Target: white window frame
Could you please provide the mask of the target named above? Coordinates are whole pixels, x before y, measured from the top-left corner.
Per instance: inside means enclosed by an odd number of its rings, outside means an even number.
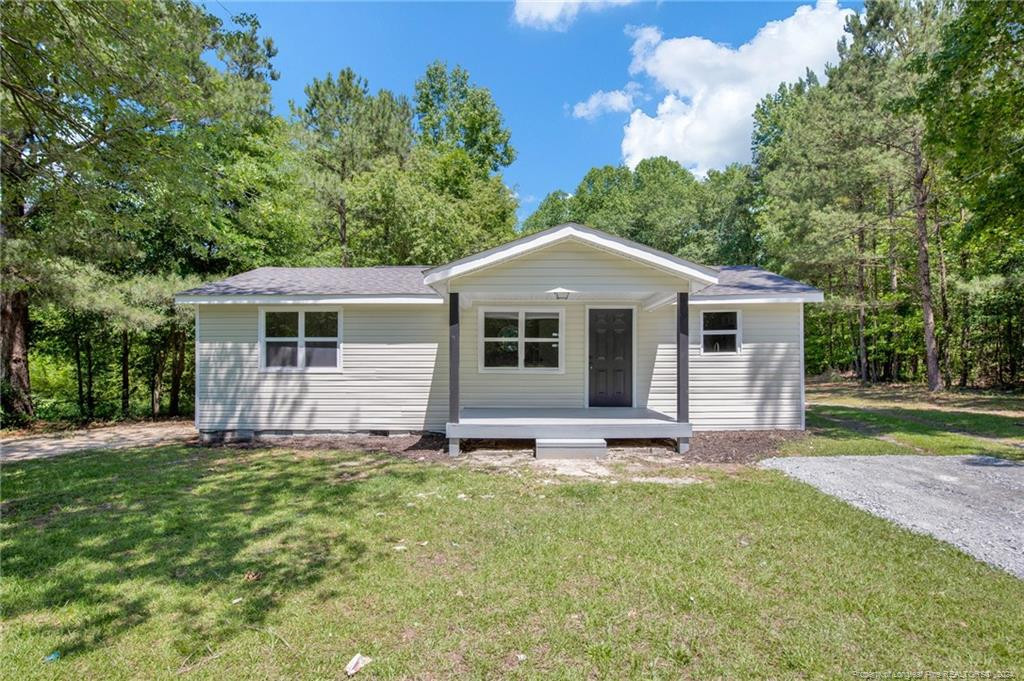
[[[522,373],[545,374],[565,374],[565,307],[520,307],[516,306],[492,307],[479,307],[477,325],[478,355],[478,373]],[[518,342],[518,367],[485,367],[484,345],[485,340],[489,342]],[[487,312],[518,313],[518,335],[514,338],[506,338],[484,337],[484,319]],[[556,342],[558,346],[558,364],[557,368],[537,367],[525,367],[525,342]],[[525,337],[525,313],[555,313],[558,317],[558,338]]]
[[[738,355],[742,353],[742,330],[743,326],[741,310],[733,308],[734,309],[717,309],[701,310],[700,314],[699,341],[700,354],[710,356],[727,356]],[[705,352],[704,347],[704,335],[732,335],[736,334],[736,350],[732,352]],[[734,313],[736,316],[736,330],[704,330],[704,315],[710,313]]]
[[[335,306],[286,306],[259,306],[258,318],[259,356],[259,371],[269,373],[337,373],[343,371],[343,308]],[[305,345],[306,341],[337,341],[337,364],[333,367],[305,367]],[[268,341],[298,342],[298,367],[268,367],[266,363],[266,345]],[[298,337],[266,337],[266,316],[267,312],[297,312],[299,316]],[[305,337],[305,312],[336,312],[338,322],[337,337]]]

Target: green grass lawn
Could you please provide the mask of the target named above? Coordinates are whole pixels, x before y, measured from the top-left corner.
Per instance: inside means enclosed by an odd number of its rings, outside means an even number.
[[[982,455],[1024,461],[1024,398],[984,393],[957,394],[930,396],[919,388],[895,385],[889,389],[851,385],[826,384],[821,386],[809,385],[807,424],[810,436],[786,443],[780,450],[783,455],[920,454],[947,455]]]
[[[772,472],[749,469],[688,486],[546,480],[529,471],[484,472],[473,468],[333,451],[297,452],[281,449],[209,449],[175,446],[127,452],[98,452],[5,466],[2,491],[3,645],[0,673],[6,678],[338,678],[356,651],[374,658],[358,678],[535,677],[670,678],[839,677],[858,671],[978,669],[1024,671],[1024,583],[932,539],[907,532]],[[55,650],[60,660],[43,662]]]

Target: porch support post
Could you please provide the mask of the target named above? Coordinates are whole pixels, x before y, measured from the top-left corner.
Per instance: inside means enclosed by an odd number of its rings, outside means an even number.
[[[460,319],[459,296],[458,292],[449,292],[449,412],[448,419],[449,423],[458,423],[460,412],[460,396],[459,375],[460,353]],[[449,439],[449,455],[459,455],[459,439]]]
[[[680,423],[685,423],[689,421],[689,315],[688,292],[678,292],[677,297],[677,387],[676,395],[677,409],[676,420]],[[689,450],[689,438],[677,438],[678,453],[684,453]]]

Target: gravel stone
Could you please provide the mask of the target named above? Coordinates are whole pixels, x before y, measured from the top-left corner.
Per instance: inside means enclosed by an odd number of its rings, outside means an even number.
[[[913,531],[930,535],[953,545],[974,557],[1024,579],[1024,463],[984,456],[901,456],[794,457],[765,459],[760,466],[780,471],[870,513],[890,520]]]

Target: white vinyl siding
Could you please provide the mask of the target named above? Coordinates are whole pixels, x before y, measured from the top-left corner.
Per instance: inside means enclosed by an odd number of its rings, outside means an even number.
[[[563,337],[560,341],[565,347],[560,349],[563,354],[563,370],[559,372],[496,372],[480,370],[478,325],[481,318],[477,306],[461,310],[460,325],[460,403],[462,407],[506,407],[581,406],[584,379],[583,375],[584,365],[580,343],[582,338],[584,313],[582,304],[567,304],[560,302],[548,306],[530,303],[528,309],[537,310],[549,309],[554,312],[564,310]],[[484,305],[485,310],[500,306]],[[515,306],[506,306],[501,309],[516,309]]]
[[[731,305],[727,309],[739,311],[742,339],[742,353],[701,353],[699,342],[700,306],[690,306],[690,420],[695,430],[777,429],[798,429],[802,427],[801,303]],[[640,343],[641,377],[650,377],[650,391],[641,386],[641,394],[648,394],[648,407],[675,416],[676,379],[675,306],[668,306],[647,314],[647,333],[641,326]]]
[[[448,407],[447,306],[359,305],[344,307],[344,373],[260,372],[257,305],[200,305],[197,317],[197,426],[200,430],[317,431],[416,430],[444,431]],[[690,418],[695,430],[798,428],[802,426],[801,304],[732,304],[741,313],[742,353],[700,354],[699,305],[690,307]],[[478,360],[477,305],[461,310],[461,406],[466,407],[586,407],[585,380],[586,363],[585,304],[615,306],[615,301],[552,301],[551,309],[564,309],[564,373],[480,373]],[[675,306],[665,306],[653,312],[637,311],[636,407],[649,407],[674,417],[676,388]],[[529,308],[546,307],[532,302]]]
[[[289,372],[263,372],[259,371],[258,307],[254,305],[199,305],[197,355],[199,379],[197,385],[197,426],[200,430],[317,431],[416,430],[443,430],[448,408],[447,311],[444,306],[358,305],[345,307],[343,332],[344,372],[323,373]]]
[[[684,278],[623,257],[609,253],[593,246],[572,240],[562,242],[467,275],[455,278],[448,283],[451,291],[482,293],[507,293],[511,290],[525,295],[541,293],[560,287],[575,291],[615,293],[627,292],[688,291],[688,280]]]

